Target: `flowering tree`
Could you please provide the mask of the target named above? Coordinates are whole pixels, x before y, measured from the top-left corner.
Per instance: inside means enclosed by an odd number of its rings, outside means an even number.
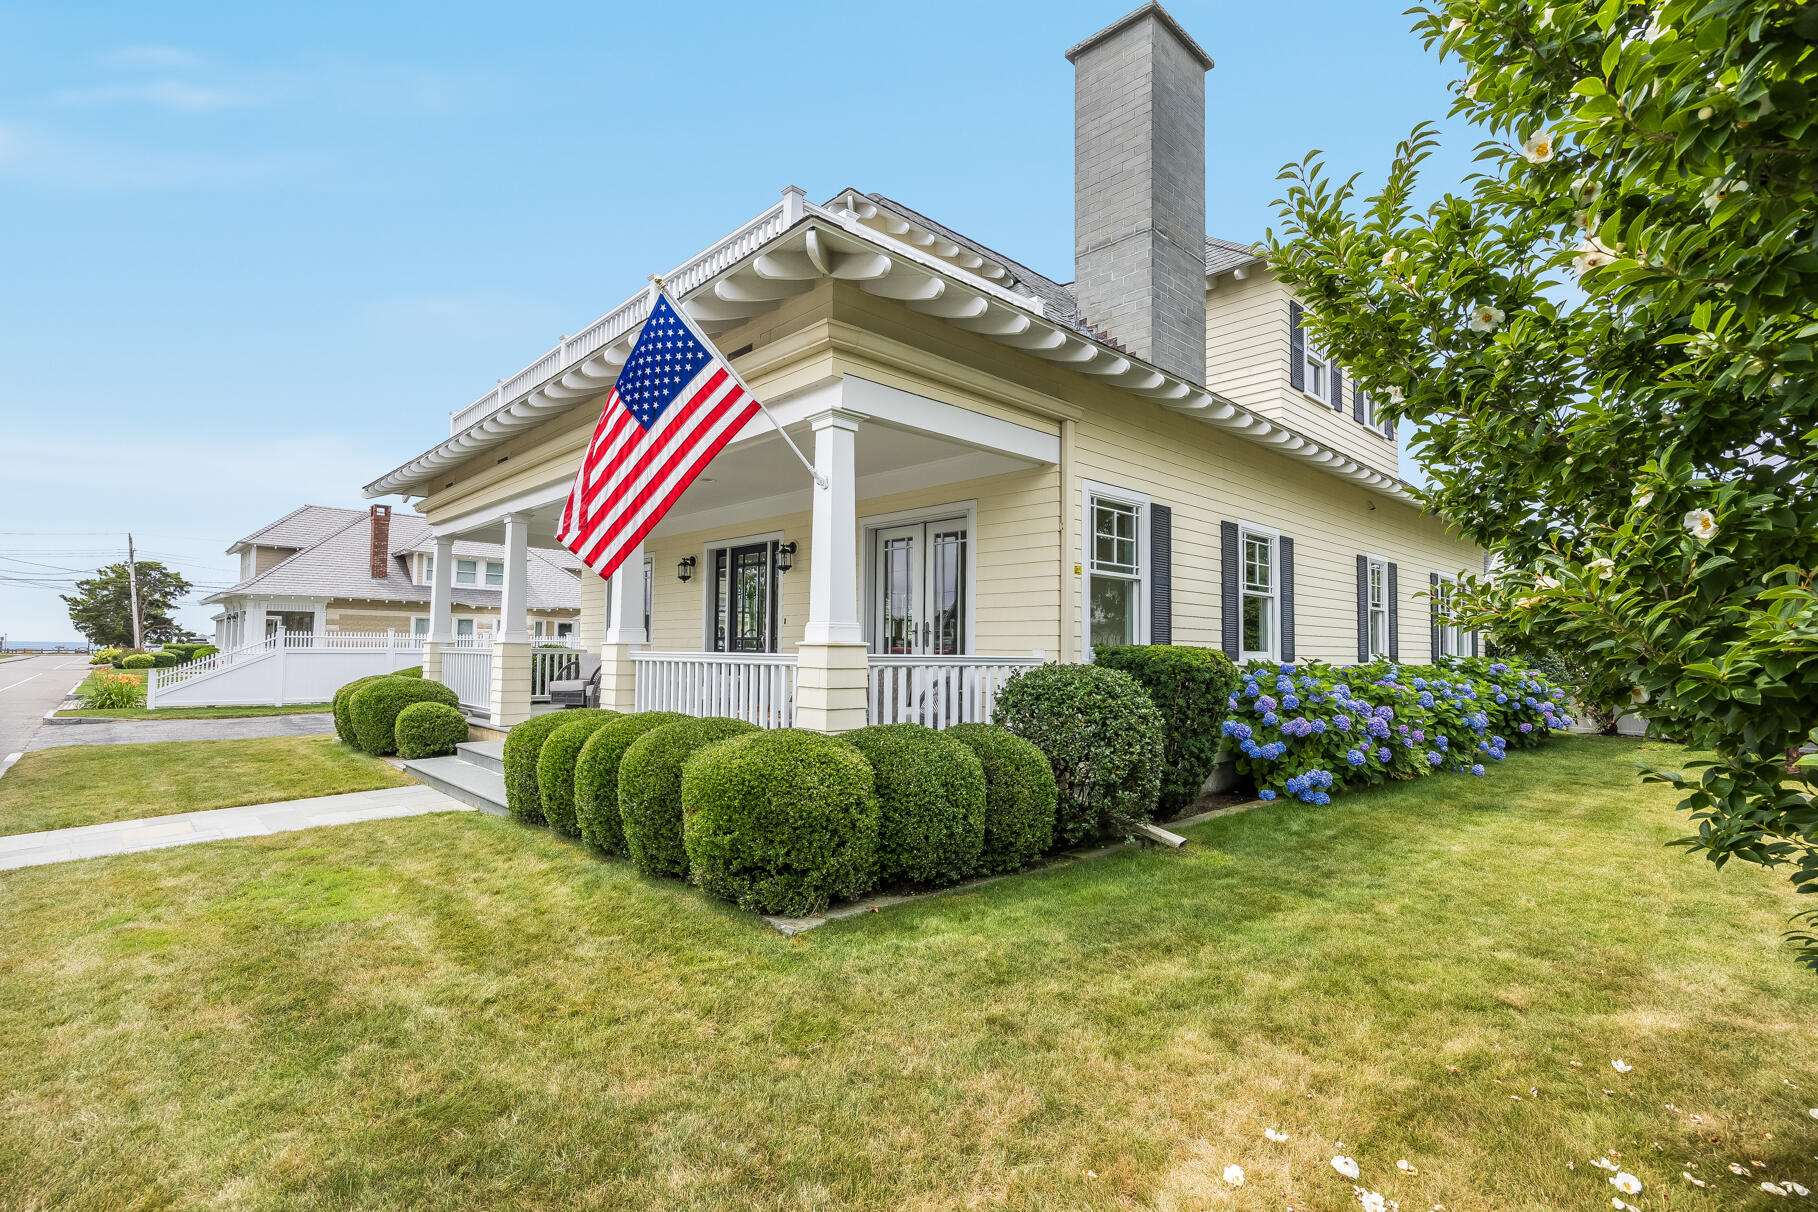
[[[1666,0],[1655,3],[1458,0],[1439,10],[1411,9],[1423,41],[1467,65],[1453,109],[1493,136],[1480,148],[1481,175],[1422,211],[1411,204],[1419,166],[1436,142],[1424,124],[1400,146],[1383,191],[1369,197],[1326,176],[1317,153],[1284,170],[1283,232],[1266,240],[1276,271],[1298,288],[1318,336],[1390,416],[1410,418],[1431,483],[1426,502],[1502,559],[1501,575],[1467,581],[1458,616],[1517,648],[1570,650],[1606,684],[1633,686],[1637,711],[1716,755],[1685,773],[1647,772],[1681,787],[1698,833],[1681,842],[1721,865],[1731,858],[1790,868],[1801,892],[1818,891],[1818,819],[1807,760],[1795,756],[1818,722],[1818,390],[1813,354],[1818,332],[1818,95],[1818,5],[1787,0]],[[1807,963],[1818,969],[1818,912],[1795,935]]]

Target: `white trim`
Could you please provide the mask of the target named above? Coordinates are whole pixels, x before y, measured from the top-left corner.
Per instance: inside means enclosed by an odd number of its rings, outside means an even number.
[[[860,517],[859,524],[862,557],[861,584],[862,633],[868,650],[877,654],[878,639],[876,631],[877,605],[876,531],[896,525],[924,524],[964,517],[967,530],[965,624],[964,646],[966,655],[975,654],[976,592],[976,563],[978,543],[978,505],[976,499],[968,499],[930,508],[914,508]]]
[[[1441,624],[1438,628],[1441,638],[1439,653],[1433,654],[1433,659],[1440,657],[1462,657],[1467,655],[1465,640],[1470,633],[1465,629],[1454,624]],[[1435,571],[1439,586],[1451,586],[1455,590],[1458,583],[1458,575]],[[1429,601],[1429,623],[1431,627],[1438,602],[1436,597]]]
[[[1041,464],[1057,464],[1059,459],[1060,436],[849,374],[827,383],[819,384],[769,405],[778,425],[787,426],[804,422],[810,417],[833,408],[857,414],[861,419],[936,436],[982,451],[1003,454]],[[753,418],[733,441],[743,441],[773,432],[772,426],[761,418]]]
[[[1133,580],[1138,587],[1132,643],[1148,643],[1152,564],[1149,553],[1151,497],[1145,493],[1094,480],[1081,478],[1080,571],[1080,660],[1089,664],[1093,658],[1091,639],[1091,585],[1093,574],[1093,531],[1092,504],[1095,497],[1109,502],[1135,506],[1138,526],[1135,541],[1137,573],[1133,578],[1104,573],[1109,579]]]
[[[1279,661],[1281,630],[1280,542],[1283,533],[1275,528],[1238,519],[1236,523],[1238,527],[1237,577],[1238,597],[1239,664],[1260,660]],[[1252,536],[1268,539],[1270,586],[1268,597],[1270,614],[1269,625],[1269,648],[1263,651],[1246,649],[1243,644],[1244,620],[1243,616],[1244,602],[1248,595],[1246,572],[1246,539]]]
[[[1388,659],[1391,639],[1390,621],[1395,615],[1392,605],[1389,584],[1389,568],[1391,561],[1385,556],[1365,552],[1365,593],[1366,601],[1365,624],[1365,642],[1370,660]],[[1379,653],[1370,639],[1370,625],[1376,610],[1370,591],[1370,573],[1377,568],[1381,568],[1383,631],[1383,646]]]

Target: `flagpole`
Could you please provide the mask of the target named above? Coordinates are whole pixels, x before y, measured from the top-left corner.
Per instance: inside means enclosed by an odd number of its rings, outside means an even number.
[[[803,453],[762,401],[737,372],[730,360],[721,355],[732,378],[751,400],[756,403],[766,418],[811,475],[816,485],[823,489],[829,488],[829,481]],[[718,347],[699,329],[681,306],[671,301],[672,310],[698,341],[718,353]],[[655,291],[652,306],[653,312],[656,298],[666,297],[666,288],[662,276],[654,274],[649,277]]]

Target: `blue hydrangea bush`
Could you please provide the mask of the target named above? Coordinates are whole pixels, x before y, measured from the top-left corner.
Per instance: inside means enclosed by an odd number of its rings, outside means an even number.
[[[1483,776],[1486,762],[1502,761],[1507,749],[1533,746],[1572,723],[1565,711],[1566,692],[1530,670],[1487,658],[1465,658],[1439,666],[1411,666],[1382,662],[1340,668],[1310,661],[1296,665],[1253,662],[1243,668],[1240,687],[1228,700],[1230,715],[1222,729],[1234,750],[1238,772],[1251,777],[1264,801],[1288,794],[1310,804],[1327,804],[1335,794],[1446,769]]]

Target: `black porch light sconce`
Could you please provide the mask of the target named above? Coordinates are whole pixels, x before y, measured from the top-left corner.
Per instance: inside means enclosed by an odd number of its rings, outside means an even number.
[[[677,577],[683,584],[691,580],[697,561],[696,556],[691,555],[681,558],[677,566]]]
[[[797,544],[794,540],[778,545],[776,553],[775,568],[778,573],[787,573],[792,569],[794,557],[797,550]]]

